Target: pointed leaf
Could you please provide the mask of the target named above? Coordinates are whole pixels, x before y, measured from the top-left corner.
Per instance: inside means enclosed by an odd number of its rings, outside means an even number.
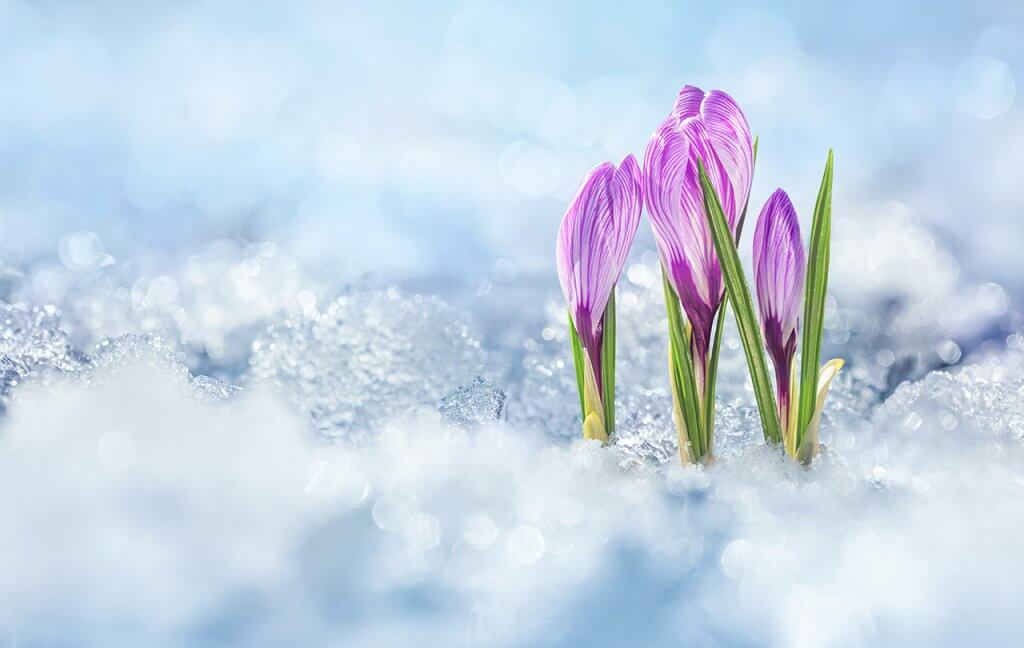
[[[824,319],[824,308],[827,292],[830,253],[833,164],[833,154],[830,149],[814,211],[806,274],[801,352],[801,366],[796,447],[801,447],[802,434],[807,428],[813,414],[817,388]]]
[[[717,372],[720,350],[729,303],[728,297],[722,301],[716,320],[714,336],[711,349],[705,386],[705,394],[704,427],[709,453],[712,449],[715,423],[715,408]],[[738,221],[735,237],[737,244],[740,239],[749,204],[749,200],[744,206]],[[752,173],[756,166],[759,137],[755,136],[753,146]]]
[[[720,261],[727,291],[733,304],[735,317],[748,364],[766,440],[777,443],[781,441],[780,423],[764,352],[763,344],[749,288],[746,281],[735,244],[716,192],[701,162],[699,168],[700,179],[704,193],[705,211],[718,257]]]

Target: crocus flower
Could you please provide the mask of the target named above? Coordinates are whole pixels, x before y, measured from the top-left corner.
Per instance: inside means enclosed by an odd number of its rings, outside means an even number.
[[[736,102],[726,93],[715,90],[707,92],[692,86],[683,87],[672,111],[651,136],[645,155],[644,191],[666,283],[666,303],[669,313],[670,341],[670,373],[674,411],[682,461],[711,460],[713,440],[714,390],[708,379],[714,371],[709,358],[714,323],[724,295],[722,272],[705,212],[705,199],[698,168],[702,163],[720,202],[731,232],[736,236],[752,184],[754,157],[753,142],[746,119]],[[676,311],[685,313],[686,325]]]
[[[805,277],[805,255],[796,210],[785,191],[777,189],[769,198],[760,212],[753,237],[753,266],[761,325],[765,346],[774,364],[781,429],[787,436],[793,433],[789,427],[795,417],[791,410],[793,403],[793,360],[795,356]]]
[[[704,200],[697,169],[698,160],[702,161],[715,188],[731,229],[735,232],[749,195],[753,172],[753,143],[746,119],[736,102],[726,93],[716,90],[706,92],[691,85],[681,90],[671,114],[657,129],[650,140],[645,155],[644,190],[660,257],[669,280],[692,327],[692,350],[698,383],[702,383],[714,319],[725,293],[721,270],[704,212]]]
[[[606,328],[605,313],[637,229],[642,209],[642,173],[634,157],[627,154],[618,167],[608,162],[598,165],[586,176],[566,212],[561,225],[556,246],[556,258],[559,281],[569,309],[570,319],[583,350],[582,359],[582,400],[584,404],[584,437],[608,441],[604,409],[605,399],[614,399],[614,394],[605,393],[602,381],[602,341]]]

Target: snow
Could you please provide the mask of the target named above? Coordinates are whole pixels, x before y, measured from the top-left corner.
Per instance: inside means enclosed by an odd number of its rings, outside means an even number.
[[[255,377],[272,380],[288,393],[296,406],[310,416],[318,430],[326,437],[346,437],[355,442],[374,430],[382,421],[396,413],[435,404],[448,392],[484,369],[484,355],[468,321],[437,297],[405,297],[395,289],[343,295],[310,316],[272,326],[254,342],[251,363]]]
[[[574,379],[554,294],[536,342],[525,354],[482,344],[465,314],[435,298],[384,290],[354,290],[301,318],[270,321],[253,346],[251,370],[242,372],[241,389],[188,370],[180,342],[152,335],[111,338],[83,353],[70,344],[55,309],[5,306],[4,358],[20,373],[8,386],[9,409],[0,422],[0,489],[15,494],[0,525],[0,544],[10,566],[0,577],[0,629],[11,641],[213,645],[221,643],[405,644],[425,635],[447,645],[620,645],[624,642],[810,646],[924,642],[936,645],[1012,640],[1015,588],[1024,563],[1015,557],[1024,485],[1024,344],[1016,334],[959,366],[901,384],[887,398],[855,369],[876,356],[856,357],[833,388],[822,433],[823,453],[808,469],[763,443],[734,332],[727,337],[722,365],[717,462],[707,469],[678,466],[663,381],[662,316],[655,266],[640,260],[620,287],[620,432],[613,447],[579,441]],[[497,371],[487,380],[476,372],[518,356],[524,371]]]

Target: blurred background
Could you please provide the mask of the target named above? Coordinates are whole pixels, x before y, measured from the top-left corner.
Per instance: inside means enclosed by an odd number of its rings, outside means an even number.
[[[645,1],[617,3],[561,2],[77,2],[1,0],[0,5],[0,258],[7,272],[47,263],[77,272],[139,256],[184,254],[220,238],[242,244],[272,242],[329,281],[345,282],[369,274],[438,291],[499,276],[540,274],[553,281],[552,241],[566,202],[587,169],[604,160],[640,153],[683,83],[724,89],[738,98],[762,144],[752,201],[760,202],[779,184],[792,193],[804,219],[808,218],[826,150],[836,148],[839,204],[873,206],[897,200],[956,254],[959,272],[984,279],[1016,280],[1012,260],[1024,230],[1019,176],[1024,158],[1024,120],[1018,95],[1024,51],[1024,8],[1016,2],[729,3]],[[645,226],[639,247],[653,247]]]

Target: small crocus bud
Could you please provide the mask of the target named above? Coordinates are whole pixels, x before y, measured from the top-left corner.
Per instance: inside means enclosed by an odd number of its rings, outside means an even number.
[[[614,394],[606,393],[602,378],[602,345],[604,332],[608,327],[605,318],[606,311],[638,227],[643,204],[641,171],[634,157],[627,154],[618,167],[607,162],[597,166],[587,175],[569,206],[561,224],[556,247],[556,258],[559,280],[569,311],[571,322],[583,350],[580,360],[584,366],[576,368],[582,377],[580,386],[583,404],[583,433],[587,439],[609,440],[605,413],[605,400],[614,398]]]
[[[791,425],[795,424],[795,415],[791,410],[796,403],[793,393],[794,384],[793,365],[796,350],[806,267],[804,250],[796,211],[786,192],[778,188],[769,198],[760,212],[754,233],[753,246],[753,263],[761,326],[765,345],[774,365],[781,427],[787,438],[792,435]]]

